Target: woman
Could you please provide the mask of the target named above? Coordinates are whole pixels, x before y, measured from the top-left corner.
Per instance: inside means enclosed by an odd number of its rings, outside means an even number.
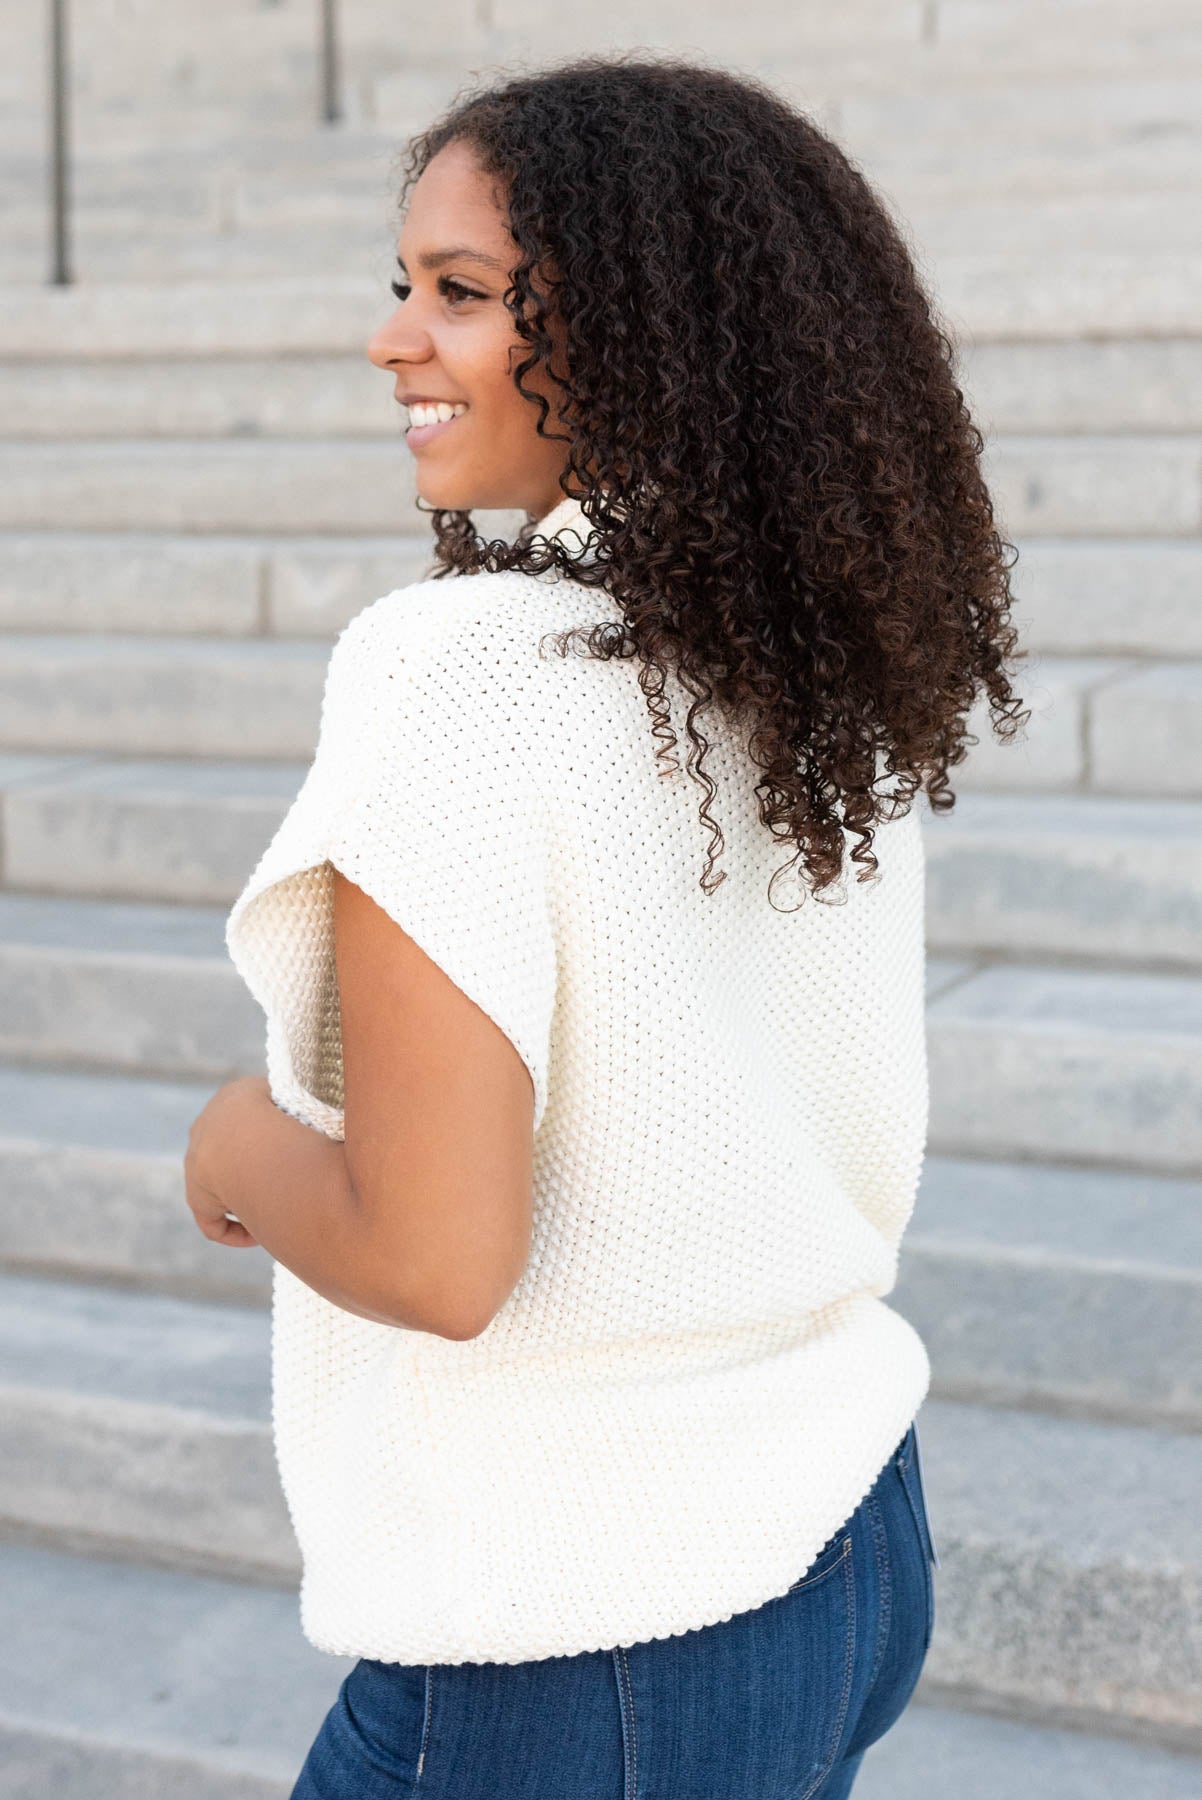
[[[368,348],[408,411],[420,501],[434,514],[434,573],[367,606],[341,634],[329,663],[318,748],[304,785],[229,916],[229,951],[267,1015],[267,1079],[228,1083],[194,1123],[187,1161],[189,1205],[206,1236],[273,1256],[273,1414],[279,1470],[303,1557],[301,1625],[318,1649],[359,1658],[313,1742],[293,1799],[838,1800],[914,1690],[933,1628],[933,1557],[913,1424],[931,1375],[922,1339],[886,1302],[918,1182],[926,1132],[920,788],[942,810],[977,693],[1012,734],[1007,566],[951,360],[900,238],[861,177],[828,139],[763,86],[700,66],[629,56],[580,60],[467,96],[411,147],[395,309]],[[473,510],[523,510],[515,541],[478,535]]]

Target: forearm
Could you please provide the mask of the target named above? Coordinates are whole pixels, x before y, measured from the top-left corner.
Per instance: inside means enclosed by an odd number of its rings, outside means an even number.
[[[424,1329],[419,1319],[401,1315],[394,1301],[403,1286],[373,1237],[350,1177],[343,1143],[327,1137],[277,1108],[264,1087],[231,1125],[231,1141],[223,1147],[221,1197],[225,1205],[268,1253],[321,1295],[343,1309],[378,1323]]]

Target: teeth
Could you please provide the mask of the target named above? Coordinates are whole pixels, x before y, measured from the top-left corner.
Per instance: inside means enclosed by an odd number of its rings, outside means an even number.
[[[439,403],[415,403],[407,407],[410,426],[418,427],[446,421],[461,414],[467,410],[464,404]]]

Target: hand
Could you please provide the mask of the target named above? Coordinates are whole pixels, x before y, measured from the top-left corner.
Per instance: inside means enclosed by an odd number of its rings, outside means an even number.
[[[265,1076],[245,1076],[228,1082],[218,1089],[191,1124],[184,1161],[185,1197],[201,1233],[211,1240],[232,1247],[254,1247],[259,1241],[229,1212],[220,1194],[222,1156],[229,1157],[235,1144],[238,1118],[250,1103],[259,1108],[265,1095],[270,1102],[270,1088]]]

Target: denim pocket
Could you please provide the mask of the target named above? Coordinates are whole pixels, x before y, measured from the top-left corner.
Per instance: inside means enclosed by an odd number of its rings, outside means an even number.
[[[934,1593],[933,1570],[935,1563],[933,1538],[931,1534],[918,1455],[916,1427],[912,1425],[895,1456],[896,1466],[912,1517],[922,1565],[925,1600],[924,1650],[929,1647],[934,1626]]]
[[[845,1559],[851,1554],[852,1536],[850,1526],[846,1526],[839,1531],[822,1547],[803,1574],[786,1591],[791,1594],[816,1585],[844,1564]]]
[[[914,1456],[914,1468],[917,1479],[917,1484],[922,1504],[923,1518],[931,1561],[937,1569],[941,1564],[933,1536],[930,1519],[930,1512],[922,1467],[920,1442],[917,1424],[915,1421],[911,1428],[913,1436]]]

